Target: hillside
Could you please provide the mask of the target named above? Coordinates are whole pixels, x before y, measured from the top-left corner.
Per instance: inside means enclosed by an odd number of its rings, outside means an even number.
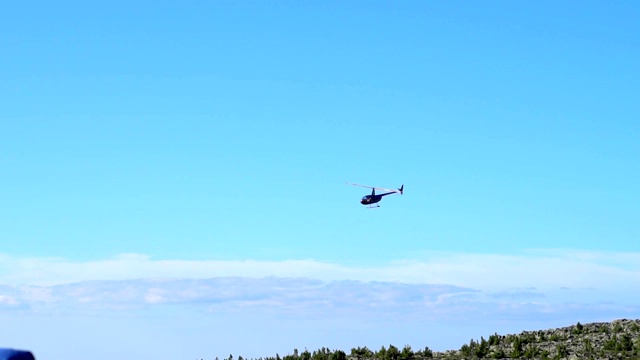
[[[534,331],[525,331],[519,334],[492,335],[487,339],[472,340],[467,344],[463,344],[460,349],[441,352],[435,352],[427,348],[415,351],[408,346],[400,349],[392,345],[373,351],[365,347],[352,348],[349,354],[341,350],[331,350],[324,348],[311,352],[306,349],[299,354],[297,348],[292,355],[269,357],[259,360],[432,360],[487,359],[561,359],[565,360],[588,359],[640,359],[640,319],[636,320],[622,319],[604,323],[577,324],[562,328]],[[240,356],[238,360],[244,360]]]
[[[473,340],[463,346],[458,350],[441,353],[433,353],[433,359],[464,359],[483,358],[508,359],[640,359],[640,320],[629,320],[624,319],[606,323],[575,324],[571,326],[555,329],[536,331],[526,331],[516,335],[500,335],[494,334],[487,339]]]

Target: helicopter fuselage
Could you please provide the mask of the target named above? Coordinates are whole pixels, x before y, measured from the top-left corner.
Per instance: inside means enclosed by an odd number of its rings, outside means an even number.
[[[377,203],[382,200],[382,196],[381,195],[377,195],[373,196],[371,195],[367,195],[363,197],[360,202],[363,205],[369,205]]]
[[[397,189],[398,190],[394,190],[383,188],[379,188],[350,183],[346,183],[351,185],[369,188],[373,189],[372,190],[370,195],[366,195],[362,197],[360,203],[365,206],[374,207],[373,204],[376,204],[381,201],[384,196],[392,194],[398,194],[403,195],[404,185]],[[376,189],[385,190],[389,192],[380,194],[376,194],[375,191]],[[379,205],[374,206],[379,208]]]
[[[367,195],[362,198],[360,202],[363,205],[371,205],[377,203],[381,201],[383,196],[384,196],[396,193],[395,191],[393,192],[389,192],[381,194],[375,194],[375,190],[374,192],[373,190],[371,195]]]

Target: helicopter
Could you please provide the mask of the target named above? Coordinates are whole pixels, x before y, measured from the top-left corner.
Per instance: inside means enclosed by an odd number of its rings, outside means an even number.
[[[346,184],[372,189],[371,194],[363,197],[360,202],[363,205],[368,206],[368,208],[376,208],[381,206],[377,203],[381,201],[384,196],[393,194],[398,193],[402,195],[404,190],[404,184],[396,190],[376,187],[367,186],[358,184],[350,183]],[[377,190],[388,191],[381,194],[376,194],[375,192],[376,188]]]

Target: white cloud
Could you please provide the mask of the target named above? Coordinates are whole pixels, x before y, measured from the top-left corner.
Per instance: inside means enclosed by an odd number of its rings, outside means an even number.
[[[52,285],[95,280],[122,280],[146,278],[179,278],[202,279],[233,276],[255,278],[272,277],[287,277],[312,278],[324,281],[344,280],[363,281],[384,281],[408,283],[450,284],[457,286],[499,291],[531,287],[536,289],[581,288],[592,288],[612,290],[628,289],[630,285],[640,285],[640,253],[615,253],[563,250],[535,250],[511,255],[495,254],[433,253],[419,260],[397,260],[375,266],[346,265],[312,260],[260,261],[250,260],[156,260],[149,256],[138,254],[123,254],[110,259],[90,261],[74,261],[57,258],[18,258],[7,255],[0,255],[0,284]]]
[[[358,313],[367,314],[381,311],[396,316],[421,314],[425,319],[499,312],[503,316],[519,316],[526,313],[557,314],[562,311],[626,312],[629,307],[637,312],[636,300],[640,294],[640,253],[606,253],[560,250],[536,250],[513,255],[433,253],[419,260],[397,260],[375,266],[346,265],[310,260],[269,261],[171,260],[156,260],[147,255],[125,254],[109,259],[93,261],[74,261],[57,258],[23,258],[0,255],[0,300],[0,306],[5,309],[29,308],[44,311],[67,308],[106,309],[126,309],[170,305],[195,307],[213,312],[246,310],[269,311],[286,314]]]
[[[144,255],[122,255],[112,259],[89,262],[76,262],[59,259],[20,259],[3,255],[4,273],[0,278],[6,285],[0,288],[0,305],[29,304],[36,307],[51,306],[88,306],[112,308],[125,308],[166,304],[204,304],[212,311],[242,308],[310,311],[308,309],[361,310],[384,309],[388,312],[430,309],[439,314],[457,311],[484,310],[496,305],[504,313],[524,310],[540,311],[551,304],[577,303],[582,304],[597,304],[609,301],[622,304],[633,304],[640,292],[640,259],[629,254],[608,254],[559,252],[554,254],[537,252],[518,256],[450,254],[419,261],[396,261],[376,267],[358,267],[312,261],[259,262],[255,261],[202,261],[154,260]]]
[[[579,291],[563,290],[568,299],[555,298],[551,294],[529,291],[520,291],[493,293],[485,291],[448,285],[416,284],[389,282],[332,281],[327,282],[305,278],[263,278],[222,277],[207,279],[149,279],[106,281],[92,281],[50,286],[27,286],[5,287],[0,292],[0,304],[15,306],[21,304],[37,313],[77,311],[101,313],[106,310],[119,311],[136,310],[169,306],[195,310],[202,313],[229,314],[235,313],[285,316],[290,317],[321,317],[329,314],[333,317],[360,320],[383,318],[407,321],[429,321],[491,318],[514,319],[526,317],[554,317],[586,312],[593,314],[620,314],[625,317],[640,310],[640,306],[614,302],[605,303],[583,297]]]
[[[10,296],[0,295],[0,306],[14,306],[18,304],[18,302],[15,298]]]

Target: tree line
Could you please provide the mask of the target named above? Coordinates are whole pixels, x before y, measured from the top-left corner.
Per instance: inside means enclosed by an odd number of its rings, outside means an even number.
[[[272,357],[262,357],[255,359],[246,359],[241,356],[235,359],[232,354],[222,360],[346,360],[348,357],[352,359],[394,360],[409,360],[416,357],[423,358],[433,358],[433,351],[427,347],[423,349],[414,352],[410,345],[405,345],[402,350],[391,344],[387,347],[383,346],[377,351],[373,351],[366,347],[362,347],[352,348],[349,355],[345,352],[341,350],[333,350],[323,347],[315,351],[311,352],[306,349],[300,353],[296,348],[293,353],[282,357],[278,354]],[[217,356],[215,360],[219,360]]]

